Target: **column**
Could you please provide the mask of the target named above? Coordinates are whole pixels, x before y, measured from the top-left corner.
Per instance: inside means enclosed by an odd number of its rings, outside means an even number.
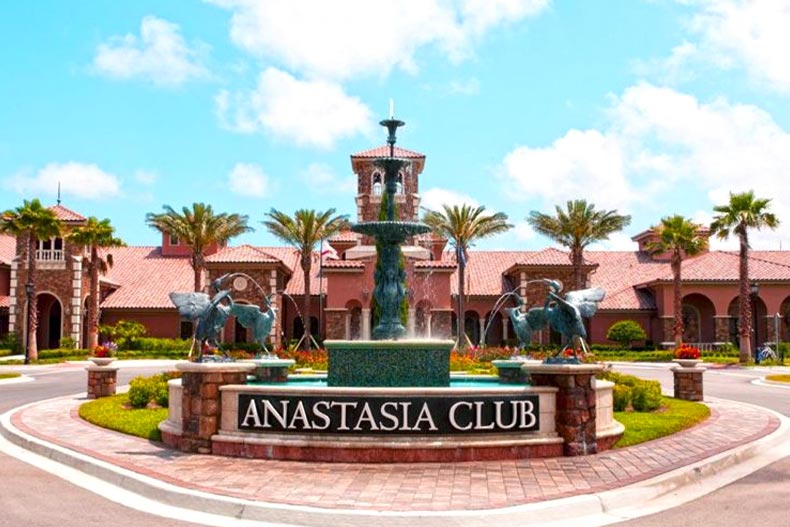
[[[416,330],[416,309],[409,306],[407,316],[408,316],[407,321],[407,334],[409,338],[414,338]]]
[[[502,320],[502,326],[503,342],[508,340],[509,339],[508,330],[508,317],[503,317]]]
[[[370,328],[371,312],[370,308],[362,308],[361,326],[361,330],[362,340],[370,340],[371,336]]]
[[[485,329],[486,323],[485,317],[484,316],[479,319],[479,323],[480,331],[479,330],[480,338],[480,343],[482,343],[486,341]]]
[[[426,335],[428,339],[432,338],[432,314],[429,312],[425,315],[426,317],[427,335]]]
[[[345,314],[344,321],[344,339],[349,340],[351,339],[351,313],[349,312]]]

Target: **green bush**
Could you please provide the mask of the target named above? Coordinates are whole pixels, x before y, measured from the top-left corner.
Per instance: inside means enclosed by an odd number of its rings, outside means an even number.
[[[0,338],[0,349],[6,349],[10,350],[11,354],[18,354],[23,352],[22,343],[17,334],[18,333],[12,332],[14,333],[9,333],[2,338]]]
[[[139,376],[131,379],[128,395],[131,406],[135,408],[146,408],[152,401],[161,407],[169,407],[169,399],[167,382],[172,379],[181,376],[176,372],[167,372],[148,377]]]
[[[120,320],[114,326],[108,325],[104,325],[99,328],[99,332],[103,339],[107,339],[117,344],[119,350],[127,350],[134,349],[137,344],[137,340],[146,335],[147,331],[144,325],[136,321]]]
[[[59,342],[59,347],[63,349],[76,349],[77,345],[76,346],[76,341],[72,337],[66,336],[67,337],[62,337]]]
[[[135,338],[128,349],[136,351],[143,351],[162,352],[177,351],[181,352],[186,351],[188,352],[191,346],[191,339],[176,339],[162,338],[140,337]]]
[[[629,347],[635,341],[643,341],[647,339],[647,335],[641,326],[636,322],[632,320],[621,320],[613,324],[608,330],[606,335],[606,339],[616,342],[622,347]]]
[[[620,384],[615,384],[613,391],[613,407],[615,412],[621,412],[626,410],[631,402],[632,394],[632,390],[630,387]]]
[[[631,402],[634,410],[638,412],[651,412],[660,408],[662,399],[660,383],[657,381],[640,380],[632,389],[632,395]]]

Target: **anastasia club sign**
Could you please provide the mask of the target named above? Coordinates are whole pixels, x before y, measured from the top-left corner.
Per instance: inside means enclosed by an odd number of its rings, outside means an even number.
[[[307,434],[318,433],[357,435],[407,434],[444,435],[462,434],[534,432],[539,431],[539,396],[535,394],[482,395],[451,395],[438,397],[404,396],[360,397],[325,395],[289,395],[240,393],[238,403],[238,428],[245,431]]]

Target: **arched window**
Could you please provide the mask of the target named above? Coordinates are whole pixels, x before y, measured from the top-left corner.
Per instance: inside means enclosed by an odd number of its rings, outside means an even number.
[[[403,173],[399,172],[397,179],[396,188],[396,193],[401,196],[404,192],[403,177]]]
[[[374,196],[380,196],[382,193],[382,174],[377,171],[372,174],[372,192]]]

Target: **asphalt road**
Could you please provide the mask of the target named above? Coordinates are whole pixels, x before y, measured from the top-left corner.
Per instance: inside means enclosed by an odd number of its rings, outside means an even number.
[[[195,524],[166,519],[124,507],[17,460],[0,453],[0,526],[73,527],[121,525],[127,527],[187,527]],[[700,499],[664,512],[617,524],[623,527],[674,527],[705,527],[743,523],[753,527],[774,527],[788,524],[787,514],[790,498],[790,458],[786,458]],[[0,384],[0,413],[29,402],[85,391],[86,376],[82,365],[55,365],[40,367],[27,367],[25,373],[36,378],[35,382],[15,384]],[[718,370],[705,373],[705,394],[765,406],[790,417],[790,388],[757,386],[750,382],[765,375],[765,370]],[[672,374],[666,365],[615,365],[616,370],[662,381],[663,388],[672,390]],[[148,375],[164,368],[147,366],[138,368],[125,367],[119,371],[119,384],[126,384],[135,375]]]

